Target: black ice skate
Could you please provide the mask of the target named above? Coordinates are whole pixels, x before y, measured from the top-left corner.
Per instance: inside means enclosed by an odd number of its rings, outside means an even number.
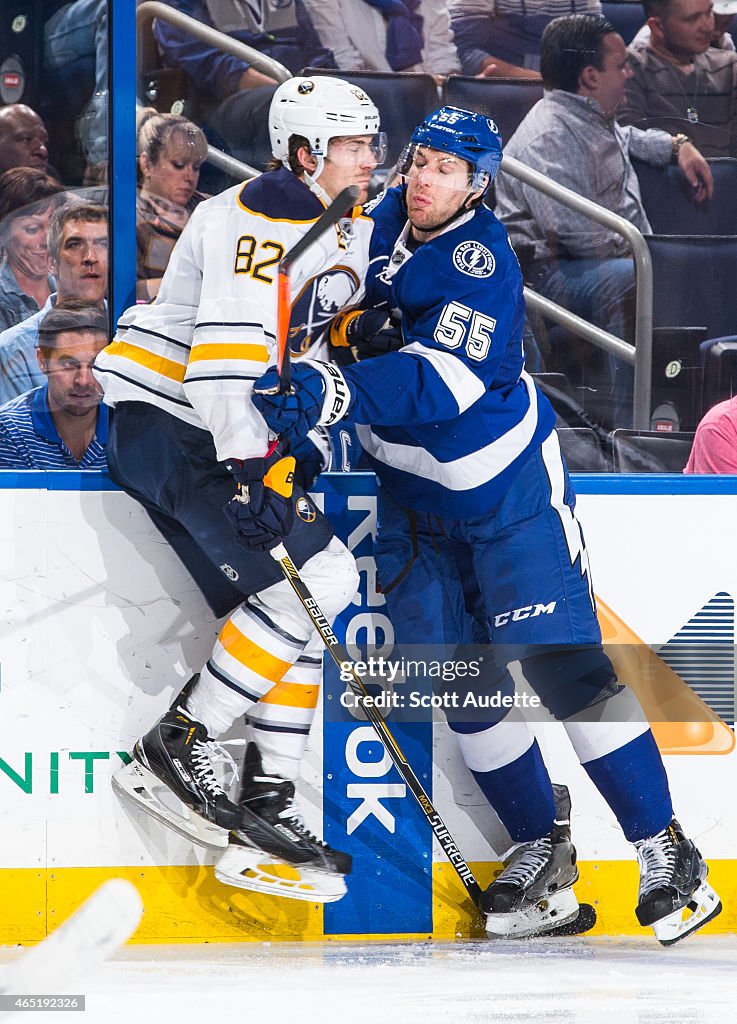
[[[503,871],[481,896],[481,908],[486,914],[486,932],[491,937],[526,937],[557,932],[570,922],[575,922],[579,914],[579,904],[572,887],[577,880],[576,852],[570,837],[570,798],[566,786],[554,786],[556,802],[556,820],[550,833],[537,840],[523,844],[515,850]]]
[[[247,745],[239,804],[243,817],[237,830],[231,833],[229,845],[215,866],[216,877],[225,884],[259,892],[315,902],[334,902],[346,893],[344,877],[351,869],[351,856],[333,849],[318,839],[307,830],[294,804],[295,786],[290,780],[264,775],[260,755],[255,743]],[[282,870],[286,864],[289,874]]]
[[[704,925],[721,913],[722,905],[718,896],[706,881],[708,869],[693,841],[686,838],[678,822],[674,818],[667,828],[653,837],[635,843],[640,870],[640,881],[636,914],[640,925],[652,927],[658,940],[665,946],[673,944]]]
[[[114,788],[124,796],[141,806],[150,814],[180,834],[201,846],[222,849],[227,846],[229,831],[238,825],[242,812],[226,795],[215,774],[213,764],[216,756],[233,761],[222,749],[208,737],[205,727],[193,719],[185,709],[186,699],[196,679],[189,682],[173,706],[146,735],[135,744],[131,764],[117,772],[112,779]]]

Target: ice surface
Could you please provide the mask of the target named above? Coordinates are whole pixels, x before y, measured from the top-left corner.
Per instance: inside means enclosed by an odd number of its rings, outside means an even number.
[[[78,989],[87,995],[87,1009],[78,1024],[190,1024],[441,1024],[704,1024],[733,1024],[737,1019],[737,936],[698,935],[665,950],[647,933],[639,937],[608,939],[600,937],[494,942],[363,944],[356,943],[129,946]],[[26,1012],[12,1015],[13,1024],[43,1020],[50,1024],[49,1014]],[[14,952],[3,948],[0,959],[6,962]]]

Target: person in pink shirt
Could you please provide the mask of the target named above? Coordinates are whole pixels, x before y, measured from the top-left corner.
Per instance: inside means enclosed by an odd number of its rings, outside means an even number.
[[[697,427],[693,446],[684,473],[691,474],[737,474],[737,396],[718,404],[708,411]]]

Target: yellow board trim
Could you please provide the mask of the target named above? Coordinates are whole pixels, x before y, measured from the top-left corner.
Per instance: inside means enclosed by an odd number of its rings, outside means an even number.
[[[4,906],[0,926],[0,944],[31,945],[43,939],[107,878],[124,877],[137,886],[146,910],[132,943],[173,943],[332,940],[366,942],[437,940],[483,937],[482,921],[472,910],[461,883],[451,865],[437,862],[433,868],[433,933],[325,935],[322,905],[247,892],[218,883],[210,866],[121,867],[36,869],[0,869],[0,905]],[[635,861],[579,861],[581,877],[575,888],[579,901],[594,903],[600,918],[590,935],[631,935],[641,937],[645,945],[656,944],[651,930],[640,928],[634,916],[638,875]],[[725,905],[721,915],[705,927],[703,934],[727,934],[737,930],[737,860],[710,860],[710,880]],[[474,863],[472,867],[481,886],[487,886],[500,865]]]

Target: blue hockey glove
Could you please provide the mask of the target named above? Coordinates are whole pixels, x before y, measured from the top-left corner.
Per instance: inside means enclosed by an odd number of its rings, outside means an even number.
[[[252,398],[253,403],[273,432],[293,445],[305,437],[316,426],[329,426],[346,416],[351,398],[349,386],[340,370],[332,364],[311,360],[303,360],[293,366],[291,388],[288,394],[279,394],[279,379],[275,369],[271,368],[255,382]]]
[[[330,437],[328,433],[321,428],[316,428],[309,436],[290,445],[290,453],[296,458],[295,483],[305,490],[309,490],[321,472],[329,466],[331,450]]]
[[[292,528],[294,517],[292,501],[295,461],[293,457],[283,457],[275,447],[266,457],[243,460],[231,459],[225,464],[237,483],[237,495],[225,506],[224,512],[235,528],[238,541],[249,550],[264,552],[269,550],[286,537]]]
[[[354,310],[338,315],[331,323],[329,335],[330,346],[340,349],[350,348],[353,355],[357,361],[382,355],[400,349],[403,345],[404,341],[399,324],[393,320],[389,311],[376,309]]]

